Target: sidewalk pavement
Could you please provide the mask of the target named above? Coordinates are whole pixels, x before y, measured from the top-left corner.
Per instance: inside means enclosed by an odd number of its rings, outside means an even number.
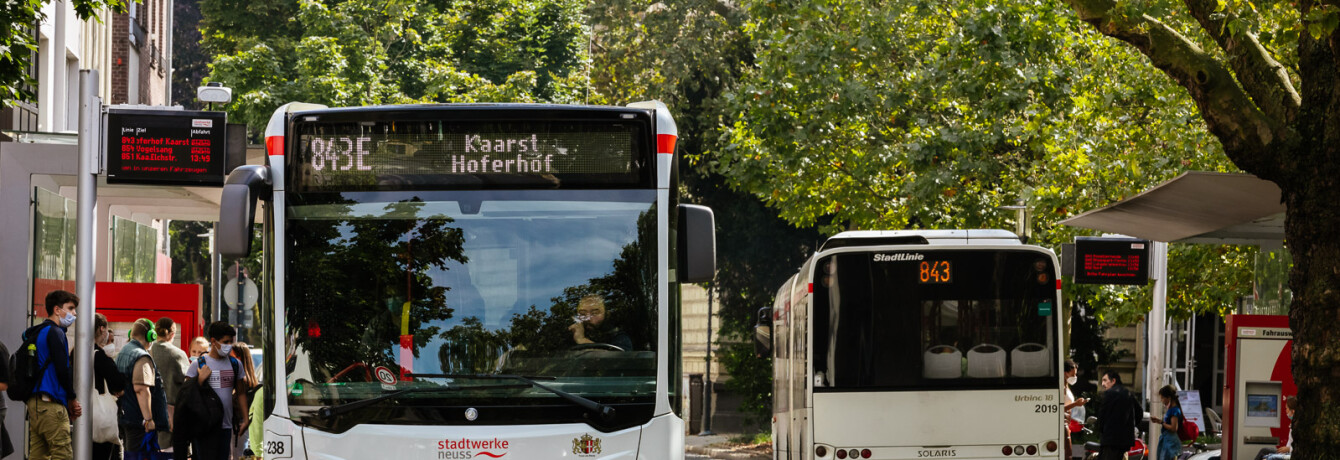
[[[752,448],[747,446],[733,445],[727,441],[739,435],[729,433],[706,436],[699,436],[695,434],[689,434],[685,436],[685,452],[717,459],[740,460],[770,460],[772,457],[770,448],[766,449]]]

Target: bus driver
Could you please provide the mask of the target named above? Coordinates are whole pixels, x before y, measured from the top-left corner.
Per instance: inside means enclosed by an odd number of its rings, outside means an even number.
[[[568,329],[572,331],[574,344],[579,345],[601,343],[614,346],[624,351],[631,351],[632,347],[631,338],[616,327],[606,324],[606,309],[603,297],[595,294],[589,294],[580,299],[574,323]]]

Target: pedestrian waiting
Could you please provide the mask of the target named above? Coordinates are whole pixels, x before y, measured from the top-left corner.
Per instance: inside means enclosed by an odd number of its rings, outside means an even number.
[[[139,319],[132,324],[129,334],[131,340],[121,348],[116,360],[119,371],[124,375],[125,381],[131,384],[133,391],[127,392],[120,398],[122,442],[126,460],[154,460],[162,458],[158,441],[157,431],[170,429],[167,414],[167,404],[161,377],[147,348],[157,336],[154,323],[146,319]]]
[[[222,406],[222,413],[218,425],[207,427],[195,436],[191,444],[196,460],[231,459],[233,434],[238,432],[239,425],[246,425],[249,418],[248,411],[242,410],[239,416],[234,416],[234,409],[249,407],[241,361],[231,356],[236,330],[226,322],[218,321],[210,324],[207,331],[209,338],[209,351],[190,365],[187,371],[187,378],[195,380],[198,385],[213,390]]]
[[[1105,390],[1102,394],[1102,401],[1099,411],[1098,420],[1101,446],[1098,460],[1124,460],[1127,452],[1134,444],[1136,422],[1143,418],[1137,398],[1122,385],[1120,376],[1115,370],[1108,370],[1099,381]]]
[[[185,378],[185,371],[189,364],[189,359],[185,352],[174,343],[177,337],[178,327],[170,317],[162,317],[156,322],[155,327],[157,337],[149,351],[158,372],[162,378],[164,392],[168,405],[168,421],[170,426],[173,422],[172,417],[175,411],[172,404],[176,399],[181,383]],[[159,445],[166,452],[172,452],[172,432],[168,430],[159,430]]]
[[[95,317],[94,341],[93,350],[95,391],[89,404],[93,435],[92,452],[92,460],[116,460],[122,457],[119,436],[119,414],[117,402],[124,392],[126,381],[112,358],[107,355],[105,346],[113,341],[107,318],[99,312]]]
[[[1167,408],[1164,417],[1150,416],[1151,423],[1157,424],[1162,427],[1157,452],[1157,460],[1174,460],[1180,457],[1182,450],[1182,444],[1177,433],[1181,424],[1186,422],[1178,399],[1176,389],[1171,385],[1166,385],[1158,391],[1162,405]]]
[[[193,360],[202,356],[208,352],[210,344],[209,340],[202,336],[198,336],[193,339],[190,348],[190,356]]]
[[[82,414],[82,408],[76,397],[73,385],[72,363],[65,331],[76,321],[75,311],[80,299],[69,291],[57,290],[45,296],[46,320],[24,331],[24,343],[36,345],[34,381],[31,394],[26,400],[26,407],[29,424],[29,439],[28,458],[32,460],[47,459],[72,459],[70,423]],[[15,370],[24,373],[24,368]]]

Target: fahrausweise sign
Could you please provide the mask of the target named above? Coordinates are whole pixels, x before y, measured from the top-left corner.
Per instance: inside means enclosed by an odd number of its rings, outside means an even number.
[[[222,186],[226,172],[226,114],[222,112],[111,108],[106,115],[106,177],[109,184]]]

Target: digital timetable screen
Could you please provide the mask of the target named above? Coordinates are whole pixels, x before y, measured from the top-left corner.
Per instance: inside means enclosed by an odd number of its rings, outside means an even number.
[[[1142,285],[1148,283],[1149,265],[1149,252],[1150,242],[1147,240],[1120,238],[1076,237],[1075,242],[1075,267],[1074,282],[1081,284]]]
[[[170,110],[145,110],[110,108],[106,117],[106,144],[107,183],[220,186],[224,183],[226,163],[225,137],[226,133],[226,115],[222,112],[213,112]]]
[[[650,125],[646,120],[543,120],[529,121],[436,119],[363,121],[321,120],[304,121],[300,118],[294,125],[296,158],[289,160],[296,191],[406,190],[506,186],[535,187],[588,186],[606,187],[634,185],[648,181],[655,154],[649,135]]]

